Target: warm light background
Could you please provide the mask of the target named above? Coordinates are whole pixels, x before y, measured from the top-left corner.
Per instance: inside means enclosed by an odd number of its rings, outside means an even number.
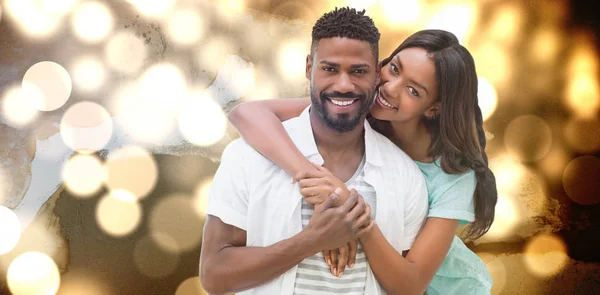
[[[599,8],[590,1],[540,0],[521,1],[483,0],[325,0],[321,1],[215,0],[1,0],[0,5],[0,292],[20,294],[199,294],[201,287],[197,277],[207,191],[223,150],[237,135],[227,123],[226,113],[238,103],[249,100],[304,96],[308,93],[303,64],[310,45],[310,29],[318,17],[337,6],[365,7],[381,32],[380,58],[385,58],[411,33],[428,27],[453,31],[475,58],[479,80],[479,98],[488,137],[487,153],[498,184],[499,198],[494,225],[488,234],[469,245],[486,263],[495,283],[492,294],[600,294],[600,94],[598,36],[591,22]]]

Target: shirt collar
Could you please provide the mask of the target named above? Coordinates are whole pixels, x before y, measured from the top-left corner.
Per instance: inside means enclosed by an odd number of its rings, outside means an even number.
[[[302,112],[300,116],[287,122],[289,135],[294,142],[301,153],[306,157],[318,164],[322,165],[324,161],[317,148],[309,114],[310,106]],[[366,162],[375,166],[383,166],[383,160],[382,162],[378,143],[382,140],[377,136],[381,137],[382,135],[376,133],[371,127],[367,120],[364,121],[365,137],[365,146]]]

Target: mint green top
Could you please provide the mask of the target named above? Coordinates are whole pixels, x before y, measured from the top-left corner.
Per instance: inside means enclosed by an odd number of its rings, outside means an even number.
[[[442,170],[439,157],[435,162],[431,163],[416,162],[424,176],[428,190],[429,208],[428,217],[433,217],[460,220],[461,225],[474,221],[474,194],[476,183],[475,173],[471,170],[461,174],[447,174]],[[427,295],[448,294],[472,295],[489,294],[492,286],[492,279],[483,261],[463,243],[461,239],[455,236],[445,259],[432,280],[427,290]]]

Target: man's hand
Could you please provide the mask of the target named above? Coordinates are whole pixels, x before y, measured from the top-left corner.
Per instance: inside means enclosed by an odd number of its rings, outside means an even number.
[[[319,205],[315,206],[315,210],[311,219],[308,225],[304,230],[311,235],[315,252],[330,249],[336,249],[349,242],[357,239],[356,233],[365,223],[363,216],[368,207],[361,195],[355,194],[351,195],[340,207],[332,207],[340,196],[336,193],[340,191],[336,188],[336,192],[329,197],[326,201]]]

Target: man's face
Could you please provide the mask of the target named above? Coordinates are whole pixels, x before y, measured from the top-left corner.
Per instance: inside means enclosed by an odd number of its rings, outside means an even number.
[[[327,126],[339,132],[347,132],[353,130],[364,119],[372,104],[374,97],[374,91],[376,83],[377,71],[376,61],[369,42],[346,38],[334,37],[319,40],[313,56],[307,57],[306,75],[310,82],[310,90],[312,105]]]

